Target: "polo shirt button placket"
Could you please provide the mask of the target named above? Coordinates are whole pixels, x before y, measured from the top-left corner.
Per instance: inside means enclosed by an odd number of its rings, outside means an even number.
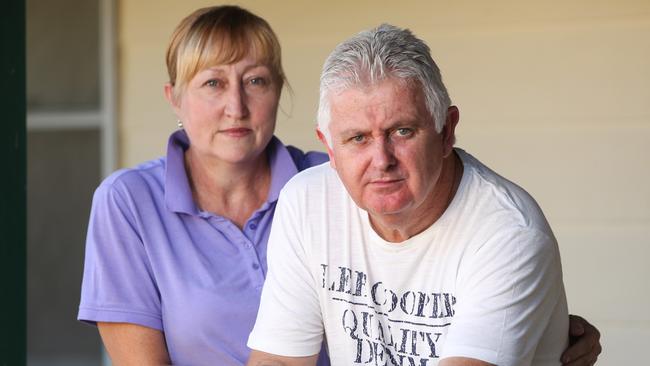
[[[261,266],[257,261],[256,257],[251,265],[251,267],[255,273],[254,276],[256,278],[255,281],[257,284],[254,288],[259,291],[262,289],[264,281],[265,281],[264,274],[262,270]]]

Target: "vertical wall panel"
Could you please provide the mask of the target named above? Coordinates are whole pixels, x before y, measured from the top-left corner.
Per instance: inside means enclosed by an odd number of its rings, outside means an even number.
[[[23,365],[25,361],[25,324],[26,320],[25,307],[26,296],[25,287],[25,232],[26,228],[25,155],[25,129],[26,125],[25,110],[25,38],[24,27],[25,5],[23,0],[9,0],[4,2],[0,17],[0,79],[2,83],[0,90],[0,106],[3,112],[3,127],[0,136],[0,165],[3,171],[3,176],[0,180],[0,242],[0,365]]]

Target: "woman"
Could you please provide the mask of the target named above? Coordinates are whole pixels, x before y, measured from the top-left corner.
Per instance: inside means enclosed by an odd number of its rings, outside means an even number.
[[[255,319],[266,270],[266,245],[279,189],[298,171],[326,161],[326,154],[305,153],[293,147],[283,145],[273,134],[279,99],[285,76],[281,66],[279,42],[269,25],[262,19],[239,7],[222,6],[197,10],[181,22],[173,34],[167,53],[167,64],[170,81],[165,87],[165,95],[179,119],[180,130],[170,136],[166,157],[114,173],[101,184],[94,196],[88,235],[79,319],[97,324],[105,346],[116,364],[244,365],[249,352],[245,344]],[[598,338],[593,336],[582,342],[584,349]],[[596,356],[579,348],[575,352]]]

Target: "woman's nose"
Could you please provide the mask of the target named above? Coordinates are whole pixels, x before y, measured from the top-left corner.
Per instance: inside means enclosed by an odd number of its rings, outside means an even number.
[[[248,111],[246,103],[246,96],[242,87],[239,85],[228,89],[225,96],[226,100],[225,111],[226,116],[235,120],[239,120],[243,119],[248,115]]]

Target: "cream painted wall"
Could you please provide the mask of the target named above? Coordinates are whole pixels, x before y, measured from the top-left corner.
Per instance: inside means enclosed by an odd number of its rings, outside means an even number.
[[[593,1],[589,0],[531,2],[499,0],[485,2],[464,0],[419,2],[335,1],[243,1],[237,2],[268,20],[281,39],[285,69],[294,91],[293,97],[283,97],[277,132],[284,141],[308,149],[321,149],[313,134],[319,71],[325,57],[338,42],[361,30],[385,21],[410,28],[430,45],[455,103],[462,110],[457,143],[504,175],[522,185],[537,198],[552,225],[560,243],[571,311],[586,316],[602,330],[604,350],[599,365],[649,364],[650,356],[644,348],[650,341],[650,185],[650,2],[646,0]],[[197,7],[215,4],[209,1],[124,0],[119,3],[120,164],[126,167],[162,154],[168,134],[175,128],[175,119],[161,94],[165,80],[164,53],[168,37],[180,19]]]

